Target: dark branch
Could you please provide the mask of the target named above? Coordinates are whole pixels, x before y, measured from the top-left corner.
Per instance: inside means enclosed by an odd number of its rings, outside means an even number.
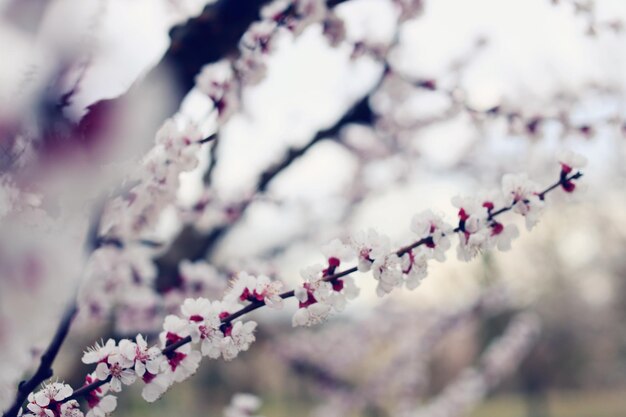
[[[198,260],[210,255],[217,245],[236,223],[218,225],[206,234],[201,236],[190,227],[184,229],[172,244],[169,250],[155,261],[159,270],[159,276],[157,280],[157,289],[168,288],[177,276],[178,264],[182,259]],[[311,140],[301,147],[289,149],[280,161],[268,168],[260,174],[255,190],[255,194],[261,194],[266,192],[271,182],[316,144],[325,139],[331,139],[336,137],[343,127],[351,123],[357,123],[370,124],[373,120],[374,116],[369,106],[369,93],[363,98],[350,107],[332,126],[317,132]],[[252,201],[248,200],[241,203],[238,209],[241,218],[250,205]]]
[[[318,131],[311,140],[301,147],[289,149],[280,161],[262,172],[255,188],[256,195],[265,193],[273,180],[288,168],[316,144],[325,139],[330,139],[336,137],[342,128],[351,123],[359,123],[370,124],[373,118],[373,114],[369,106],[369,94],[348,109],[344,115],[336,122],[331,126],[325,129]],[[191,259],[196,260],[210,255],[216,246],[232,227],[235,223],[229,223],[220,226],[212,230],[194,251],[194,255]],[[239,218],[243,215],[252,202],[249,200],[241,204]]]
[[[219,138],[216,138],[210,148],[209,153],[209,159],[210,157],[209,165],[203,177],[203,181],[206,186],[210,186],[212,182],[213,178],[213,174],[217,165],[218,161],[218,156]]]
[[[238,45],[240,39],[251,24],[259,18],[261,8],[270,0],[249,0],[243,1],[219,0],[206,6],[200,16],[191,19],[179,26],[175,27],[170,31],[171,45],[160,67],[173,68],[176,77],[183,93],[192,89],[195,83],[194,79],[204,64],[216,62],[225,57],[237,55]]]
[[[3,417],[16,417],[23,404],[27,399],[28,395],[32,392],[43,382],[53,375],[52,365],[69,331],[72,322],[77,312],[77,307],[74,301],[65,312],[52,340],[40,360],[40,364],[35,373],[31,378],[20,383],[15,400],[11,407],[3,414]]]
[[[216,141],[217,143],[218,134],[216,133],[214,133],[210,135],[209,136],[198,141],[198,143],[202,144],[207,143],[212,141]]]

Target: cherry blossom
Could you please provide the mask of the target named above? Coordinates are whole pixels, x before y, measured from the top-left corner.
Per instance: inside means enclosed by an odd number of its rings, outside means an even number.
[[[261,406],[261,400],[257,397],[251,394],[243,393],[236,393],[233,397],[229,406],[224,409],[224,417],[254,417]]]
[[[496,247],[500,250],[509,250],[511,246],[511,240],[519,235],[516,225],[505,225],[490,218],[495,205],[494,201],[499,201],[503,199],[498,196],[491,195],[490,197],[484,198],[467,198],[454,197],[453,204],[459,208],[458,217],[459,215],[459,245],[457,249],[458,258],[464,261],[468,261],[472,259],[482,252]]]
[[[445,261],[445,252],[450,248],[451,244],[449,236],[452,230],[451,226],[444,222],[442,218],[434,213],[430,210],[426,210],[414,216],[411,223],[411,230],[417,235],[419,239],[428,239],[425,245],[424,251],[427,256],[441,262]]]
[[[326,319],[330,313],[332,308],[330,295],[333,290],[332,284],[321,279],[321,274],[323,267],[320,265],[314,265],[302,270],[301,274],[305,280],[302,285],[297,287],[294,291],[294,295],[299,302],[299,308],[294,314],[292,320],[293,326],[310,326],[318,323]]]
[[[389,253],[382,256],[377,257],[371,266],[372,270],[373,276],[378,282],[376,290],[378,296],[381,297],[386,294],[389,294],[393,289],[402,285],[403,281],[402,277],[401,260],[395,253]]]
[[[118,345],[119,354],[126,359],[130,368],[132,366],[137,376],[142,378],[147,374],[156,375],[162,367],[162,364],[164,359],[160,351],[156,346],[148,347],[147,342],[141,334],[136,336],[136,342],[134,343],[127,339],[121,340]]]
[[[109,356],[116,353],[116,342],[112,339],[108,339],[106,344],[96,343],[85,351],[82,357],[82,362],[86,364],[90,364],[97,363],[106,362]]]
[[[145,375],[143,379],[146,384],[142,390],[142,398],[148,402],[151,403],[155,401],[161,397],[169,388],[172,385],[173,381],[170,374],[161,373],[159,374],[150,374],[146,373]],[[145,376],[150,376],[147,379]]]
[[[511,249],[511,241],[519,236],[519,232],[517,226],[510,224],[504,225],[496,221],[491,221],[490,224],[491,231],[490,235],[488,239],[488,246],[490,249],[494,247],[501,251],[507,251]]]
[[[218,301],[212,302],[204,298],[198,298],[196,299],[186,299],[181,307],[181,311],[183,315],[188,321],[189,332],[193,342],[196,343],[201,342],[201,352],[203,356],[208,356],[215,359],[219,357],[221,353],[220,347],[223,338],[223,334],[220,329],[221,324],[220,315],[223,309],[222,304]]]
[[[263,301],[269,308],[280,309],[283,307],[283,299],[279,296],[283,289],[283,283],[279,281],[272,281],[269,277],[262,275],[256,277],[241,271],[231,283],[231,288],[225,295],[225,301],[233,303],[242,302],[254,302]]]
[[[358,268],[360,272],[368,272],[372,267],[374,260],[386,255],[390,252],[390,239],[386,236],[381,235],[373,229],[369,229],[367,232],[361,231],[354,235],[351,242],[352,246],[356,252],[358,261]]]
[[[412,290],[416,289],[427,275],[427,269],[428,267],[427,262],[429,254],[428,251],[431,248],[425,249],[421,247],[416,250],[414,249],[410,250],[401,257],[401,269],[404,276],[404,282],[407,289]]]
[[[221,354],[226,361],[230,361],[237,357],[240,352],[248,350],[250,346],[256,339],[254,335],[254,332],[257,326],[257,323],[253,321],[241,322],[243,321],[237,321],[232,325],[228,324],[224,333],[224,337],[221,342]]]
[[[200,352],[193,350],[190,345],[186,344],[165,354],[166,359],[164,368],[172,376],[173,381],[180,382],[186,379],[197,371],[201,358]],[[190,335],[189,322],[174,315],[168,315],[165,319],[163,329],[159,336],[162,348],[165,348],[170,345],[178,342]]]
[[[560,151],[557,155],[557,159],[561,165],[563,171],[567,174],[571,173],[573,170],[578,169],[584,168],[587,164],[587,158],[584,156],[567,149]]]
[[[527,174],[523,173],[521,174],[508,174],[503,177],[502,182],[503,195],[509,200],[506,202],[513,206],[513,211],[524,216],[526,220],[526,226],[530,231],[537,223],[544,206],[544,203],[538,194],[540,190],[538,184],[530,180]]]
[[[220,324],[219,316],[220,312],[207,298],[201,298],[193,299],[189,298],[185,300],[180,309],[183,316],[189,322],[189,332],[194,342],[198,342],[202,334],[206,332],[203,328],[207,327],[210,329],[217,329]]]
[[[331,46],[335,47],[341,44],[346,38],[346,30],[344,21],[340,18],[333,12],[329,12],[323,22],[323,33],[326,38]]]
[[[300,34],[310,24],[322,21],[326,14],[326,3],[322,0],[276,0],[263,8],[260,15],[265,19],[271,20],[285,27],[296,35]]]
[[[94,373],[99,380],[109,380],[110,388],[112,392],[120,392],[122,389],[122,385],[129,385],[135,382],[136,376],[134,370],[128,368],[133,363],[123,356],[118,354],[109,355],[106,362],[99,362]]]
[[[571,180],[566,177],[574,170],[585,167],[587,163],[587,159],[583,156],[569,150],[562,150],[557,156],[558,160],[561,165],[561,186],[566,192],[570,193],[574,191],[577,185]]]
[[[205,65],[196,77],[196,88],[209,97],[217,111],[219,123],[225,123],[232,114],[236,112],[239,106],[238,84],[232,67],[232,63],[227,60],[223,60],[216,63]]]
[[[195,126],[188,124],[184,127],[179,127],[174,119],[168,119],[156,134],[156,143],[161,145],[169,161],[174,161],[181,171],[189,171],[195,168],[198,164],[197,153],[199,149],[202,136]],[[167,175],[177,172],[172,169],[168,169],[158,176],[164,180]]]
[[[109,388],[114,392],[120,392],[122,388],[122,384],[129,385],[133,383],[136,379],[135,371],[129,368],[133,365],[133,360],[127,357],[121,353],[119,348],[111,338],[104,346],[96,344],[94,348],[83,355],[83,362],[88,363],[98,362],[94,373],[97,379],[103,381],[109,381]],[[125,347],[127,348],[126,342]]]
[[[70,400],[63,403],[60,408],[60,417],[83,417],[84,415],[77,400]]]
[[[325,262],[302,269],[302,281],[290,292],[281,281],[231,268],[224,268],[237,273],[228,287],[212,265],[211,250],[174,255],[172,264],[163,266],[170,258],[169,248],[175,237],[161,231],[174,223],[185,231],[192,229],[207,238],[221,233],[239,220],[258,195],[251,193],[238,200],[221,200],[207,179],[202,196],[191,209],[182,207],[180,182],[192,171],[199,171],[203,144],[217,137],[220,130],[207,138],[197,124],[180,111],[162,124],[150,149],[130,161],[117,190],[104,189],[101,216],[99,204],[94,204],[97,221],[92,225],[78,222],[71,234],[87,228],[88,259],[77,303],[83,319],[113,319],[116,332],[133,335],[138,331],[156,331],[163,322],[157,345],[150,346],[143,336],[97,343],[83,354],[82,361],[94,368],[78,391],[59,381],[45,385],[40,391],[27,393],[47,378],[36,379],[50,372],[38,372],[17,391],[15,411],[7,417],[16,417],[28,393],[27,416],[46,417],[84,417],[75,398],[85,398],[88,408],[87,417],[104,417],[117,408],[116,393],[140,378],[143,382],[142,398],[152,403],[173,385],[195,373],[203,356],[231,361],[255,342],[256,321],[245,320],[244,315],[264,306],[280,310],[291,297],[297,300],[292,326],[312,326],[343,310],[359,293],[353,273],[359,271],[377,282],[376,292],[381,297],[400,287],[416,289],[428,274],[428,260],[445,261],[453,233],[459,235],[458,257],[467,262],[488,249],[508,250],[519,231],[498,215],[508,212],[524,215],[528,229],[537,223],[547,192],[556,188],[571,192],[576,188],[574,171],[585,166],[585,158],[567,151],[559,154],[560,181],[544,191],[524,174],[504,176],[501,193],[455,200],[459,223],[455,229],[430,210],[414,215],[410,228],[417,239],[393,250],[390,238],[372,229],[331,241],[321,249]],[[203,66],[195,79],[195,93],[204,94],[213,105],[209,122],[216,120],[220,129],[240,107],[249,87],[264,79],[270,57],[284,36],[294,38],[313,25],[329,44],[351,53],[351,60],[368,55],[382,71],[381,84],[361,99],[369,106],[370,97],[381,102],[368,107],[368,118],[378,126],[370,134],[379,140],[379,129],[389,136],[376,155],[357,155],[350,146],[345,146],[365,168],[370,159],[392,157],[388,144],[401,145],[405,136],[396,125],[391,97],[376,97],[375,91],[391,94],[394,86],[407,98],[410,87],[441,92],[439,80],[404,80],[389,55],[399,50],[397,42],[385,42],[369,38],[346,41],[346,24],[337,12],[325,0],[274,0],[260,9],[260,20],[251,24],[229,49],[229,57]],[[0,216],[2,220],[19,211],[43,212],[40,207],[57,205],[54,188],[49,202],[35,192],[19,189],[18,182],[3,174],[0,178]],[[391,0],[397,11],[395,39],[404,37],[400,24],[422,12],[422,0]],[[239,393],[225,411],[227,417],[253,416],[261,405],[257,397]],[[470,376],[470,388],[484,395],[487,378]],[[340,119],[360,124],[359,103]],[[536,133],[545,116],[521,122],[528,131]],[[511,355],[493,354],[494,368],[503,368]],[[455,106],[464,104],[461,91],[447,92]],[[325,131],[341,137],[341,122]],[[594,131],[589,125],[579,128],[584,135]],[[267,183],[255,190],[261,195]],[[87,218],[85,209],[76,218]]]
[[[27,408],[34,416],[41,417],[61,417],[70,416],[72,408],[75,408],[75,404],[66,405],[61,402],[73,394],[73,389],[69,385],[57,382],[44,385],[41,390],[35,393],[30,393],[28,397],[28,403]]]
[[[329,295],[329,303],[335,312],[342,312],[346,305],[348,300],[352,300],[357,298],[361,290],[357,286],[353,277],[347,276],[346,277],[336,278],[331,281],[332,291]]]
[[[88,392],[85,396],[89,409],[85,417],[104,417],[116,409],[117,405],[117,399],[115,396],[108,394],[109,388],[109,384],[104,384]],[[88,374],[85,379],[85,385],[89,385],[98,380],[94,374]]]
[[[311,326],[319,323],[325,320],[331,312],[331,305],[316,302],[316,303],[301,307],[294,313],[292,320],[293,326]],[[302,299],[296,295],[296,296],[300,301]]]
[[[354,251],[349,245],[345,244],[339,239],[334,239],[328,243],[321,248],[322,254],[327,258],[329,267],[328,268],[333,268],[333,270],[341,265],[341,261],[346,262],[352,261],[355,257]],[[333,272],[328,271],[328,273],[330,276]]]

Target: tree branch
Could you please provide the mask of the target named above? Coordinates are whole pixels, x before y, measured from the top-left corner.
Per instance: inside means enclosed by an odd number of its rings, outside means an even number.
[[[29,394],[34,391],[37,386],[49,378],[53,375],[52,365],[69,331],[70,327],[77,312],[77,306],[74,300],[66,310],[52,340],[40,360],[39,366],[31,378],[20,383],[15,400],[11,407],[3,414],[3,417],[16,417],[24,402],[26,401]]]
[[[170,283],[178,274],[178,264],[183,258],[195,261],[210,255],[217,245],[236,223],[220,224],[205,235],[200,235],[191,227],[186,227],[171,245],[168,251],[155,260],[159,273],[156,286],[158,290],[169,287]],[[359,123],[370,124],[375,116],[369,106],[369,96],[378,87],[379,82],[372,90],[352,106],[331,126],[317,132],[311,140],[301,147],[289,149],[280,161],[269,167],[261,173],[257,182],[254,193],[259,194],[266,192],[271,182],[281,173],[316,144],[325,139],[330,139],[336,137],[343,127],[351,123]],[[251,198],[239,204],[240,219],[252,202]]]
[[[40,363],[34,374],[27,380],[21,382],[18,387],[15,400],[11,407],[3,413],[3,417],[17,417],[22,406],[27,399],[29,394],[38,386],[46,380],[53,376],[53,364],[68,334],[74,319],[78,311],[77,299],[77,295],[73,294],[50,343],[40,359]],[[104,210],[106,198],[102,197],[95,202],[85,239],[84,247],[87,254],[90,254],[100,246],[99,230]]]
[[[228,324],[242,316],[258,309],[267,304],[262,300],[256,300],[251,302],[237,311],[221,319],[222,326]],[[560,186],[564,186],[569,182],[579,179],[583,176],[583,172],[577,172],[569,176],[562,174],[558,181],[537,194],[543,200],[547,194]],[[104,380],[99,380],[84,386],[74,392],[73,395],[63,400],[64,402],[81,397],[107,383],[111,378],[110,376]],[[426,237],[401,248],[394,253],[399,257],[418,247],[432,242],[432,237]],[[161,350],[161,353],[165,355],[169,354],[192,341],[191,336],[188,336],[168,345]],[[351,274],[358,271],[357,266],[323,277],[322,280],[326,282],[332,282],[340,278]],[[515,202],[489,214],[488,221],[500,215],[513,209]],[[287,299],[295,296],[294,289],[280,294],[281,299]],[[457,233],[463,230],[462,222],[457,227],[453,229],[452,233]]]
[[[368,94],[348,109],[340,119],[336,121],[333,125],[316,133],[311,140],[301,147],[288,149],[284,156],[280,161],[263,171],[259,177],[254,194],[264,194],[273,180],[301,157],[316,144],[325,139],[330,139],[336,137],[343,127],[351,123],[361,123],[368,124],[372,122],[373,118],[373,114],[369,106],[369,94]],[[232,227],[235,223],[229,223],[220,226],[212,231],[197,249],[197,259],[210,256],[216,245]],[[253,200],[247,200],[240,208],[241,214],[240,219]]]

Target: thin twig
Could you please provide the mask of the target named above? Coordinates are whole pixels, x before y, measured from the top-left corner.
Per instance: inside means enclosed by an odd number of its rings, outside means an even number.
[[[218,162],[218,155],[219,139],[217,136],[210,148],[209,153],[209,159],[210,157],[209,165],[203,177],[203,181],[206,186],[210,186],[212,182],[214,172]]]
[[[27,399],[28,395],[40,384],[49,378],[53,375],[52,365],[69,331],[70,327],[77,312],[77,307],[74,300],[66,310],[52,340],[40,360],[40,364],[36,371],[30,379],[23,381],[19,384],[15,400],[11,407],[3,414],[3,417],[16,417],[23,404]]]

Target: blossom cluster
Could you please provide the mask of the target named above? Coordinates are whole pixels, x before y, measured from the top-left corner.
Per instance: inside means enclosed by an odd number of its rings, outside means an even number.
[[[270,307],[281,308],[283,303],[280,293],[282,283],[270,280],[267,276],[252,276],[241,272],[231,283],[222,300],[211,301],[203,297],[185,299],[181,306],[179,315],[172,314],[165,317],[162,331],[159,336],[159,345],[150,347],[141,334],[135,340],[123,339],[116,343],[112,338],[101,344],[97,344],[85,352],[82,359],[84,363],[96,365],[95,371],[86,377],[87,401],[92,416],[101,417],[115,409],[115,394],[121,391],[124,385],[130,385],[141,379],[145,384],[142,391],[143,398],[149,402],[156,401],[174,382],[181,382],[195,373],[203,356],[215,359],[222,358],[229,361],[237,357],[239,352],[246,351],[255,339],[254,332],[257,325],[254,321],[231,320],[231,315],[245,304],[261,301]],[[180,270],[190,276],[206,273],[206,265],[183,262]]]
[[[157,252],[153,246],[143,244],[151,239],[163,219],[167,208],[174,207],[181,224],[189,224],[201,231],[214,230],[234,222],[240,218],[249,201],[249,197],[240,202],[221,201],[209,187],[192,210],[176,206],[176,198],[180,174],[194,169],[198,166],[200,146],[207,141],[198,126],[188,121],[180,113],[164,123],[156,136],[155,145],[140,162],[122,187],[106,202],[100,229],[102,247],[97,248],[90,258],[86,284],[81,287],[80,301],[89,317],[103,319],[113,312],[117,330],[123,333],[147,332],[157,328],[162,319],[187,297],[202,296],[200,291],[189,291],[193,286],[185,286],[183,273],[171,283],[156,283],[157,277],[154,259]],[[274,0],[261,9],[261,19],[250,26],[239,41],[239,52],[237,56],[204,66],[196,78],[195,88],[212,102],[218,130],[238,109],[243,87],[254,84],[264,78],[266,61],[275,48],[277,37],[286,34],[297,37],[308,27],[315,24],[320,25],[331,46],[337,46],[347,40],[343,20],[322,0]],[[357,290],[348,277],[341,281],[347,286],[344,291],[331,291],[327,285],[312,282],[318,297],[333,301],[335,311],[340,311],[346,299],[355,298]],[[420,0],[394,1],[399,13],[399,23],[415,16],[422,6]],[[300,323],[308,322],[306,315],[323,317],[327,314],[326,303],[312,306],[310,314],[304,311],[298,313]],[[365,40],[350,40],[355,50],[378,56]],[[219,288],[219,280],[212,279],[216,274],[207,272],[202,280],[205,287]],[[413,285],[417,283],[421,272],[419,268],[410,268]],[[299,290],[298,295],[304,299],[305,293]],[[216,138],[217,131],[208,138]]]
[[[155,144],[134,170],[120,191],[108,200],[105,206],[100,229],[102,246],[91,255],[87,283],[81,287],[81,303],[92,318],[106,317],[112,309],[115,313],[117,326],[120,331],[147,331],[162,319],[162,313],[187,296],[200,295],[181,290],[182,282],[167,288],[165,303],[154,289],[155,270],[153,262],[155,251],[141,243],[154,234],[164,213],[164,208],[175,206],[180,174],[198,167],[200,146],[207,141],[198,126],[177,115],[165,122],[157,134]],[[205,65],[196,77],[196,89],[211,101],[219,129],[238,110],[242,87],[259,82],[265,75],[265,63],[269,54],[274,50],[275,42],[280,33],[290,33],[296,37],[311,24],[321,24],[332,33],[335,45],[343,41],[343,22],[330,11],[323,0],[276,0],[263,7],[260,20],[252,24],[240,39],[238,57]],[[182,222],[191,223],[200,230],[231,222],[239,216],[238,204],[221,203],[213,198],[200,202],[190,211],[179,207],[177,214]],[[333,23],[326,26],[325,21],[330,19]],[[132,323],[142,323],[146,325],[138,327]],[[216,287],[215,280],[207,285]]]
[[[59,382],[55,382],[44,385],[41,390],[35,393],[30,393],[28,397],[28,403],[26,407],[28,411],[23,415],[26,417],[82,417],[83,415],[78,406],[78,402],[73,400],[62,402],[72,395],[73,389],[69,385]]]
[[[296,297],[299,306],[292,318],[293,326],[309,326],[325,320],[331,313],[342,311],[348,302],[358,296],[359,290],[350,274],[355,272],[370,273],[377,283],[377,293],[382,297],[398,287],[416,288],[426,275],[429,260],[444,261],[455,234],[458,240],[457,253],[459,259],[469,261],[480,253],[495,248],[506,250],[518,232],[514,225],[502,223],[499,216],[508,211],[524,216],[528,229],[536,224],[547,193],[559,187],[568,193],[575,191],[574,181],[582,175],[577,169],[585,165],[585,158],[570,152],[559,154],[560,172],[558,182],[543,191],[524,174],[503,176],[501,191],[474,198],[458,197],[452,200],[458,211],[458,224],[455,228],[430,210],[414,215],[411,228],[416,238],[414,243],[392,252],[390,238],[373,230],[357,233],[346,244],[337,238],[321,248],[327,263],[309,266],[301,271],[303,281],[292,292],[284,291],[283,283],[263,275],[255,276],[242,272],[233,277],[222,298],[212,301],[205,297],[187,298],[182,302],[179,314],[171,314],[165,317],[158,346],[149,347],[143,336],[137,335],[135,340],[125,339],[98,344],[85,352],[82,359],[84,363],[95,365],[95,370],[86,377],[86,386],[82,388],[89,407],[88,417],[102,417],[112,411],[116,404],[115,394],[140,379],[144,382],[142,397],[149,402],[156,401],[174,382],[181,382],[196,372],[203,356],[230,361],[249,348],[255,340],[256,322],[240,320],[242,315],[265,305],[271,308],[282,309],[285,298]],[[42,390],[29,396],[28,410],[39,417],[81,417],[82,413],[72,395],[71,387],[56,383],[44,386]],[[187,276],[206,275],[207,266],[183,261],[180,271]],[[345,264],[356,259],[357,265],[340,271]]]
[[[315,23],[323,23],[333,46],[338,45],[344,38],[343,22],[329,11],[324,0],[276,0],[261,8],[261,20],[253,23],[243,35],[239,42],[239,56],[233,60],[224,60],[204,66],[196,78],[196,88],[210,99],[217,114],[218,125],[226,122],[232,114],[238,110],[240,99],[240,90],[243,85],[253,85],[258,83],[266,76],[266,65],[267,57],[275,50],[276,40],[280,33],[281,27],[295,36],[300,35],[304,29]]]
[[[225,59],[218,62],[205,65],[196,77],[196,88],[210,100],[217,113],[217,121],[219,125],[224,123],[239,109],[242,86],[258,84],[266,75],[268,56],[275,51],[278,37],[283,33],[288,33],[295,37],[299,36],[308,27],[316,24],[321,26],[323,35],[333,48],[347,41],[345,22],[327,5],[325,0],[274,0],[262,8],[259,21],[252,23],[239,41],[238,56],[232,60]],[[382,61],[388,51],[388,45],[381,45],[365,39],[349,41],[352,48],[352,59],[367,55]],[[423,8],[422,0],[394,0],[393,3],[398,13],[398,24],[416,17]]]
[[[198,152],[203,136],[197,127],[188,123],[184,124],[174,119],[170,119],[163,124],[156,136],[156,144],[147,155],[133,176],[137,183],[133,184],[118,196],[110,201],[105,210],[101,227],[102,234],[106,236],[114,236],[125,241],[144,234],[156,225],[163,207],[174,202],[179,184],[179,177],[181,173],[193,170],[198,164]]]
[[[377,283],[377,292],[380,297],[388,294],[395,288],[404,286],[411,290],[416,289],[427,274],[429,260],[443,262],[446,258],[446,251],[451,248],[454,235],[458,238],[457,256],[460,261],[470,261],[483,252],[495,249],[505,251],[511,248],[511,241],[520,234],[515,224],[503,224],[497,216],[508,211],[524,216],[528,230],[536,225],[544,206],[545,193],[541,191],[541,187],[524,173],[504,175],[501,190],[475,197],[456,197],[451,201],[458,210],[458,223],[455,227],[445,222],[443,217],[429,210],[416,214],[412,220],[411,229],[418,239],[415,243],[395,252],[391,250],[391,238],[372,229],[355,234],[346,245],[337,239],[322,249],[327,258],[327,266],[316,265],[303,269],[302,274],[304,281],[294,292],[299,302],[299,308],[293,317],[293,325],[313,325],[323,320],[332,312],[343,310],[347,301],[356,297],[359,291],[351,277],[333,275],[342,262],[356,258],[358,262],[356,269],[361,272],[371,272]],[[586,158],[568,151],[558,155],[561,169],[558,185],[569,194],[575,190],[573,171],[584,166]]]
[[[222,357],[226,360],[233,360],[240,351],[246,350],[255,339],[253,333],[257,324],[251,321],[223,322],[232,308],[219,301],[212,302],[205,298],[189,299],[182,304],[180,316],[170,315],[165,318],[162,331],[159,336],[159,346],[148,347],[146,340],[139,334],[134,341],[125,338],[117,343],[110,338],[104,345],[97,344],[83,355],[83,363],[96,364],[95,371],[87,377],[87,384],[103,380],[105,384],[90,392],[88,405],[98,415],[101,402],[109,396],[108,392],[116,393],[121,391],[123,386],[132,384],[139,378],[145,383],[142,393],[143,398],[149,402],[155,401],[175,382],[181,382],[195,373],[203,355],[214,359]]]

